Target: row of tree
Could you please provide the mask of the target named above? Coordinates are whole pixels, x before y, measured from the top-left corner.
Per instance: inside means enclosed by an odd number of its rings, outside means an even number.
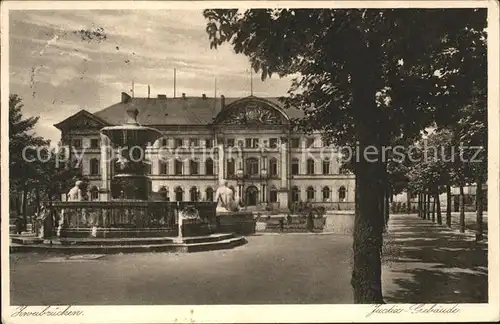
[[[59,199],[61,192],[65,192],[73,185],[76,178],[82,178],[81,168],[75,168],[75,163],[60,163],[55,160],[64,161],[63,152],[54,147],[50,147],[50,141],[36,135],[34,129],[40,117],[24,117],[22,111],[23,107],[22,98],[15,94],[9,96],[9,190],[11,205],[11,210],[15,210],[17,215],[23,217],[25,224],[29,222],[27,217],[32,216],[32,212],[37,212],[43,200],[50,202],[54,199]],[[28,205],[34,205],[34,210],[28,211]]]
[[[487,73],[486,66],[486,9],[448,9],[263,9],[242,11],[235,9],[210,9],[203,12],[207,22],[206,29],[212,49],[229,42],[236,53],[242,53],[249,58],[256,72],[260,71],[263,79],[275,74],[293,77],[292,85],[284,102],[287,107],[303,107],[305,117],[297,123],[304,131],[321,130],[326,139],[338,145],[357,145],[362,153],[369,147],[377,148],[380,159],[369,161],[363,157],[351,162],[356,178],[356,210],[354,234],[352,283],[355,303],[383,303],[381,283],[381,256],[384,222],[387,212],[387,196],[390,191],[388,165],[381,157],[383,147],[402,142],[413,143],[420,139],[422,131],[430,127],[438,129],[453,129],[453,125],[463,123],[466,127],[486,118],[478,109],[486,104]],[[473,113],[467,116],[462,113],[468,108]]]

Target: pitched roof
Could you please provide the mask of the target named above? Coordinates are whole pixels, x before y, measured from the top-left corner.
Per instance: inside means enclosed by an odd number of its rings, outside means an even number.
[[[180,97],[182,98],[130,98],[127,103],[118,103],[102,110],[94,113],[94,115],[110,124],[116,125],[125,123],[127,119],[126,110],[131,105],[139,110],[138,121],[140,125],[204,125],[212,123],[216,116],[221,110],[221,98]],[[290,109],[285,111],[290,118],[302,117],[302,111],[298,109]],[[224,98],[224,106],[227,107],[232,103],[243,98]],[[283,107],[277,98],[259,98],[266,100],[275,105]]]

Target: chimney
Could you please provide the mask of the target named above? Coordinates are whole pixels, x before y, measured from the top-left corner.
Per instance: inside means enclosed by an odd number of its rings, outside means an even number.
[[[184,93],[182,93],[182,99],[186,99],[186,94]]]
[[[121,103],[125,103],[124,104],[129,102],[131,98],[130,95],[126,94],[128,93],[122,92],[121,95]]]
[[[168,97],[164,94],[158,94],[157,98],[158,97],[160,99],[165,99]]]
[[[205,96],[207,95],[203,93],[202,95],[202,99],[206,100],[204,99],[208,98]]]
[[[224,95],[221,95],[221,110],[225,108],[225,99]]]

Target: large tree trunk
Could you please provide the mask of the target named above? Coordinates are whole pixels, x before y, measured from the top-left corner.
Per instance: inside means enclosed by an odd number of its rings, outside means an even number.
[[[426,197],[427,201],[426,212],[426,218],[424,219],[430,220],[431,212],[431,197],[430,193],[431,192],[427,193]]]
[[[477,184],[476,193],[476,241],[481,241],[483,238],[483,190],[482,186],[483,184],[483,180],[481,176],[477,176],[476,186]]]
[[[24,224],[26,227],[28,223],[27,206],[28,186],[26,185],[23,187],[22,200],[21,206],[23,218],[24,222]],[[26,229],[27,228],[23,229],[26,230]]]
[[[432,222],[436,223],[435,215],[436,217],[436,201],[435,197],[432,197]]]
[[[389,199],[391,195],[389,190],[387,190],[385,191],[384,200],[384,205],[385,223],[385,227],[387,227],[389,219],[390,209],[390,201]]]
[[[408,190],[406,194],[407,200],[407,209],[406,211],[409,215],[412,211],[411,204],[411,192],[409,191]]]
[[[420,218],[421,216],[421,195],[419,192],[417,195],[417,214]]]
[[[460,189],[459,203],[460,213],[459,219],[460,225],[460,232],[463,233],[465,232],[465,203],[464,190],[463,185],[460,185],[459,189]]]
[[[447,205],[446,214],[446,225],[451,228],[451,211],[452,205],[451,207],[452,202],[451,193],[451,189],[450,185],[446,185],[446,200]]]
[[[426,194],[424,193],[422,193],[422,219],[426,219],[427,209]]]
[[[356,187],[357,197],[353,241],[353,267],[351,283],[354,291],[354,303],[383,304],[381,281],[381,265],[382,235],[384,224],[384,214],[381,208],[379,194],[385,187],[385,173],[384,164],[379,157],[376,162],[366,161],[363,153],[360,159],[355,161]],[[376,104],[375,98],[376,90],[376,84],[379,74],[376,63],[376,55],[372,55],[367,49],[362,35],[355,35],[349,45],[352,59],[348,63],[347,67],[351,73],[352,93],[356,138],[360,152],[365,152],[370,145],[378,148],[378,153],[381,154],[381,132],[382,128],[379,122],[382,114]]]
[[[435,197],[435,203],[437,215],[437,223],[440,225],[442,225],[442,220],[441,207],[439,195],[439,192],[436,192]]]

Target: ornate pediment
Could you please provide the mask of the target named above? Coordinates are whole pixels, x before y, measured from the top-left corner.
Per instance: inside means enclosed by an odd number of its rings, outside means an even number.
[[[99,118],[88,112],[83,110],[76,114],[55,125],[54,126],[60,129],[83,130],[87,130],[100,129],[106,126],[110,125]]]
[[[278,110],[270,105],[263,102],[253,101],[245,101],[234,105],[225,109],[218,118],[218,124],[235,125],[278,125],[287,123],[286,117]]]

